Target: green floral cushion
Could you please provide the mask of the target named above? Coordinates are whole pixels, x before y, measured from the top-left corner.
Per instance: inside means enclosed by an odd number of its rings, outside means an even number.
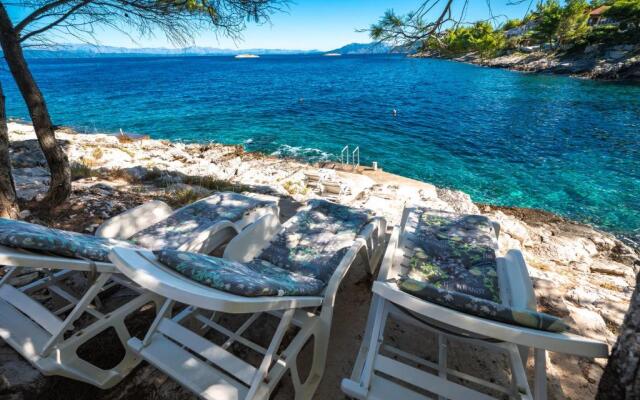
[[[398,284],[400,289],[431,302],[459,311],[502,322],[532,328],[558,332],[567,330],[568,326],[560,319],[547,314],[524,309],[514,309],[502,304],[500,297],[495,250],[497,246],[494,229],[489,219],[478,215],[461,215],[426,209],[413,209],[408,216],[405,232],[406,253],[409,257],[405,274],[400,277]]]
[[[425,209],[416,209],[409,215],[407,232],[410,254],[408,278],[429,283],[436,287],[458,292],[493,301],[500,302],[498,286],[497,267],[495,251],[497,247],[493,226],[487,217],[476,215],[460,215]]]
[[[327,282],[363,227],[368,223],[372,216],[368,211],[355,209],[323,200],[311,200],[307,203],[310,207],[309,211],[299,212],[286,223],[282,232],[272,240],[269,246],[262,251],[258,258],[264,260],[281,268]]]
[[[123,241],[99,237],[73,232],[64,231],[26,222],[0,218],[0,244],[11,247],[54,254],[59,256],[93,260],[94,261],[109,262],[108,255],[111,248],[116,246],[127,247],[132,247],[131,243]]]
[[[129,240],[138,245],[146,248],[155,250],[165,248],[177,249],[196,238],[204,231],[216,223],[227,220],[233,222],[240,220],[243,215],[257,208],[263,207],[271,203],[236,193],[228,192],[215,194],[179,209],[167,218],[135,234]]]
[[[240,263],[200,254],[165,249],[154,252],[160,261],[168,267],[189,278],[204,285],[220,290],[239,295],[251,297],[262,296],[307,296],[320,294],[325,285],[322,281],[277,267],[263,260],[254,260],[248,263]]]
[[[556,332],[562,332],[568,330],[569,326],[561,319],[548,314],[533,311],[525,309],[515,309],[499,303],[457,292],[454,292],[436,287],[431,284],[410,279],[403,279],[398,286],[404,291],[433,303],[462,312],[509,324],[513,324],[530,328]]]

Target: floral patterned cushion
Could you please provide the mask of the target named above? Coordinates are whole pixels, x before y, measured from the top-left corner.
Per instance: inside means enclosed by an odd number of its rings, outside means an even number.
[[[251,297],[262,296],[306,296],[319,294],[323,289],[325,285],[322,281],[277,267],[263,260],[254,260],[248,263],[240,263],[200,254],[165,249],[154,252],[162,263],[181,274],[204,285],[220,290],[239,295]]]
[[[493,301],[500,302],[498,286],[497,267],[495,251],[497,247],[493,226],[487,217],[476,215],[459,215],[438,211],[422,209],[416,209],[409,214],[407,235],[410,239],[409,250],[410,255],[408,278],[429,283],[436,287],[458,292]]]
[[[323,200],[311,200],[307,203],[311,208],[307,211],[299,212],[286,223],[284,228],[261,253],[258,258],[294,273],[302,274],[322,281],[327,283],[344,255],[352,244],[362,228],[368,223],[372,216],[368,211],[358,210]]]
[[[399,287],[404,291],[433,303],[462,312],[505,323],[554,332],[562,332],[568,330],[569,326],[561,319],[548,314],[533,311],[525,309],[515,309],[493,301],[487,300],[461,293],[438,288],[431,284],[410,279],[406,279],[399,282]]]
[[[155,250],[165,248],[177,249],[193,240],[204,231],[216,223],[227,220],[233,222],[240,220],[246,214],[257,208],[263,207],[271,203],[236,193],[228,192],[215,194],[186,206],[178,210],[165,219],[135,234],[129,240],[138,245],[146,248]]]
[[[532,328],[553,331],[563,331],[569,328],[561,319],[546,314],[524,309],[514,309],[502,304],[500,297],[497,269],[495,232],[489,219],[479,215],[459,215],[446,212],[418,208],[411,211],[408,217],[405,232],[406,254],[410,254],[405,274],[400,277],[398,284],[401,290],[434,303],[463,312],[498,321]]]
[[[0,218],[0,244],[11,247],[54,254],[59,256],[93,260],[94,261],[109,262],[108,255],[111,248],[116,246],[127,247],[132,247],[132,244],[124,241],[97,237],[80,233],[64,231],[26,222]]]

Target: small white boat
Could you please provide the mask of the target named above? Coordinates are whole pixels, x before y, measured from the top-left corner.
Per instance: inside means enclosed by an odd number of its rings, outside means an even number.
[[[337,57],[342,55],[339,53],[325,53],[324,56],[331,57]]]
[[[237,56],[236,54],[234,58],[239,59],[247,59],[260,58],[260,56],[255,54],[238,54]]]

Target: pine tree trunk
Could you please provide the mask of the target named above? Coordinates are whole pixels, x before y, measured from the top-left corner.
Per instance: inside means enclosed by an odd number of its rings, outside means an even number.
[[[18,36],[3,4],[0,2],[0,42],[7,64],[28,108],[39,143],[47,161],[51,175],[49,191],[40,204],[43,209],[56,206],[62,203],[69,197],[71,190],[71,179],[68,158],[56,141],[55,134],[44,98],[36,83],[26,62]]]
[[[0,86],[0,217],[15,219],[18,217],[19,209],[17,203],[17,198],[12,174],[12,170],[9,149],[10,144],[9,141],[6,117],[5,99],[1,83]]]
[[[631,299],[630,305],[620,330],[620,334],[610,356],[606,367],[598,387],[597,400],[633,400],[640,399],[640,273],[636,278],[636,287]]]

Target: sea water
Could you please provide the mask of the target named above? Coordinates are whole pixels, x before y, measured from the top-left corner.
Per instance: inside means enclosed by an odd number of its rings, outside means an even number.
[[[638,235],[640,224],[640,86],[597,82],[557,76],[526,74],[433,59],[413,59],[400,56],[355,56],[327,57],[309,55],[303,56],[271,56],[240,60],[229,57],[150,57],[30,60],[31,68],[46,97],[54,123],[89,132],[124,132],[149,135],[154,138],[201,142],[243,143],[247,149],[313,161],[335,159],[345,145],[360,146],[361,164],[376,162],[386,171],[465,191],[477,202],[544,209],[619,233]],[[0,74],[5,89],[9,116],[27,118],[28,114],[5,68]]]

